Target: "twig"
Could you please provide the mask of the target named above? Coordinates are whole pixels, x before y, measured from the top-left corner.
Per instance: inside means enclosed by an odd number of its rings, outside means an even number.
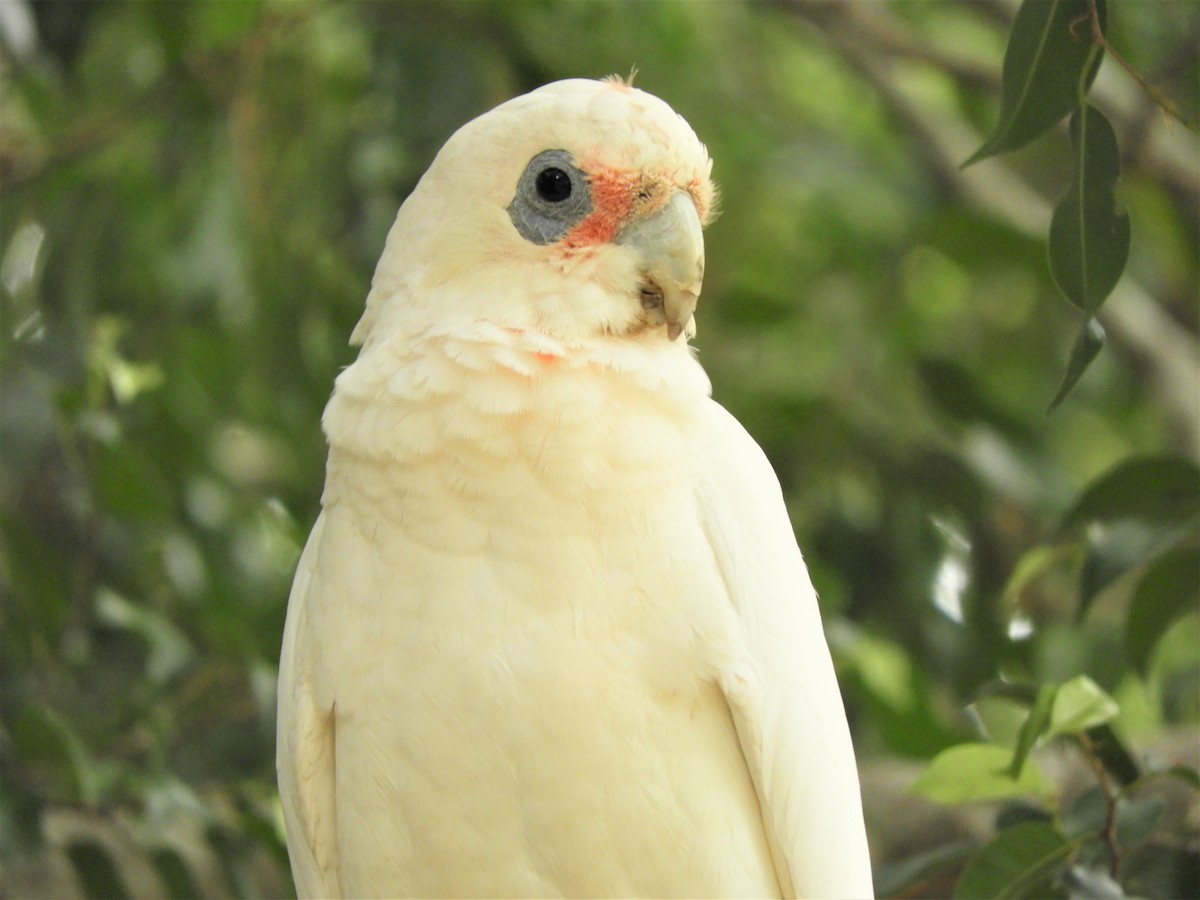
[[[1198,133],[1197,124],[1185,119],[1177,104],[1161,89],[1151,83],[1118,53],[1104,35],[1100,25],[1097,0],[1088,0],[1089,8],[1088,19],[1090,23],[1093,42],[1098,46],[1128,73],[1154,103],[1160,107],[1168,118],[1173,118],[1194,134]]]
[[[1078,738],[1084,751],[1085,758],[1095,774],[1105,795],[1106,801],[1105,822],[1101,834],[1104,840],[1110,856],[1109,875],[1118,881],[1121,857],[1121,853],[1117,838],[1116,828],[1118,796],[1091,739],[1086,732],[1079,732]]]

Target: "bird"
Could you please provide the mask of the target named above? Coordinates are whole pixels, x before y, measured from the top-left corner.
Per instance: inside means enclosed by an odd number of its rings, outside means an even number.
[[[815,593],[790,523],[778,478],[754,438],[718,403],[690,342],[704,273],[704,227],[717,212],[711,160],[696,133],[666,102],[620,78],[559,80],[504,102],[454,132],[398,210],[352,339],[359,354],[338,376],[321,420],[329,448],[320,513],[301,555],[288,603],[278,677],[277,779],[292,871],[300,897],[502,896],[866,898],[873,888],[854,749]]]

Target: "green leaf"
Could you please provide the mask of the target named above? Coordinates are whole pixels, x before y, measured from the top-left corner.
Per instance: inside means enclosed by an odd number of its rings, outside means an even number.
[[[1015,747],[1023,727],[1029,717],[1029,705],[1008,697],[994,695],[979,697],[976,701],[969,705],[968,709],[985,739],[989,742],[1006,746]]]
[[[1040,771],[1035,765],[1027,764],[1016,779],[1007,774],[1012,752],[1008,748],[994,744],[967,743],[951,747],[939,753],[911,786],[909,791],[937,803],[947,805],[1043,793],[1045,785]]]
[[[1004,900],[1031,896],[1044,887],[1075,849],[1075,844],[1069,840],[1054,826],[1044,822],[1026,822],[1003,831],[982,849],[967,867],[957,885],[954,896],[963,900]]]
[[[1017,778],[1024,767],[1029,753],[1049,725],[1058,689],[1058,685],[1044,685],[1039,688],[1036,699],[1020,731],[1008,772],[1010,777]]]
[[[1132,784],[1141,777],[1139,766],[1129,749],[1125,746],[1109,724],[1103,724],[1086,730],[1090,752],[1098,759],[1107,771],[1123,786]]]
[[[1059,289],[1070,302],[1090,315],[1100,306],[1119,280],[1128,259],[1131,233],[1128,213],[1118,210],[1114,189],[1120,173],[1120,157],[1116,137],[1109,122],[1097,108],[1085,104],[1072,116],[1070,130],[1076,165],[1070,188],[1054,209],[1049,232],[1049,260],[1051,272]]]
[[[1165,811],[1165,802],[1161,797],[1149,796],[1134,798],[1119,798],[1117,805],[1117,838],[1120,844],[1125,845],[1133,844],[1143,840],[1149,836],[1160,822]]]
[[[1184,765],[1175,765],[1166,768],[1150,772],[1140,777],[1136,783],[1129,785],[1131,789],[1136,789],[1146,783],[1162,778],[1172,778],[1182,781],[1196,791],[1200,791],[1200,771]]]
[[[1074,342],[1063,379],[1057,392],[1047,408],[1047,414],[1054,411],[1071,391],[1103,347],[1105,340],[1105,332],[1101,325],[1093,318],[1087,318],[1083,324]]]
[[[1200,599],[1200,547],[1183,545],[1168,550],[1148,566],[1130,602],[1125,631],[1126,644],[1131,660],[1140,671],[1145,673],[1159,639],[1176,620],[1188,612],[1196,609]]]
[[[881,897],[914,896],[926,896],[919,889],[934,879],[941,880],[960,867],[963,861],[975,851],[977,845],[973,841],[959,840],[944,844],[899,860],[884,863],[876,871],[874,876],[876,896]]]
[[[1058,122],[1076,105],[1094,78],[1103,57],[1092,40],[1089,21],[1090,7],[1088,0],[1025,0],[1017,12],[1003,61],[1001,111],[997,127],[981,147],[964,163],[964,167],[991,156],[1020,148]],[[1106,21],[1105,0],[1096,0],[1102,32]]]
[[[1080,597],[1076,620],[1083,620],[1097,596],[1123,575],[1136,567],[1145,565],[1168,547],[1177,544],[1179,537],[1179,526],[1160,527],[1137,520],[1124,519],[1109,523],[1095,523],[1086,530],[1085,552],[1079,579]]]
[[[1049,735],[1075,734],[1109,722],[1119,713],[1119,706],[1113,698],[1086,676],[1080,675],[1061,685],[1055,695],[1048,730]]]
[[[1195,518],[1200,510],[1200,469],[1186,459],[1166,456],[1131,457],[1092,481],[1063,522],[1060,532],[1091,522],[1111,522],[1123,519],[1135,519],[1158,525],[1184,522]]]
[[[1040,544],[1025,552],[1016,563],[1003,590],[1003,598],[1015,606],[1022,606],[1022,596],[1029,588],[1055,569],[1073,563],[1080,550],[1075,541],[1055,544]]]
[[[1101,831],[1105,826],[1108,813],[1108,796],[1103,787],[1098,784],[1093,784],[1081,793],[1060,815],[1059,822],[1062,831],[1070,838],[1087,837]]]

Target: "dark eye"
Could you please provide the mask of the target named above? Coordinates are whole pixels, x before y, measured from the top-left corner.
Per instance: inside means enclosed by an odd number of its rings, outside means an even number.
[[[535,188],[539,197],[551,203],[559,203],[568,199],[572,192],[572,184],[569,175],[561,169],[556,167],[548,167],[537,174],[535,182]]]
[[[588,178],[576,164],[571,154],[564,149],[549,149],[536,154],[526,165],[518,181],[512,202],[506,208],[513,224],[521,236],[535,244],[544,245],[556,242],[592,212],[593,206]]]

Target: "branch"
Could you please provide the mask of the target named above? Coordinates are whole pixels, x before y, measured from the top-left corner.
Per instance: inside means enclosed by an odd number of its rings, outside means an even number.
[[[1176,103],[1161,89],[1151,83],[1118,53],[1107,39],[1101,30],[1097,0],[1088,0],[1089,6],[1088,19],[1090,23],[1092,40],[1099,47],[1130,75],[1146,94],[1163,112],[1169,118],[1173,118],[1194,134],[1198,133],[1197,124],[1186,119]]]
[[[1109,853],[1110,859],[1109,873],[1115,882],[1119,877],[1121,851],[1117,840],[1116,825],[1118,794],[1114,787],[1102,762],[1095,751],[1094,745],[1086,732],[1080,732],[1077,736],[1084,753],[1085,758],[1096,777],[1105,795],[1106,800],[1105,821],[1101,834]]]

